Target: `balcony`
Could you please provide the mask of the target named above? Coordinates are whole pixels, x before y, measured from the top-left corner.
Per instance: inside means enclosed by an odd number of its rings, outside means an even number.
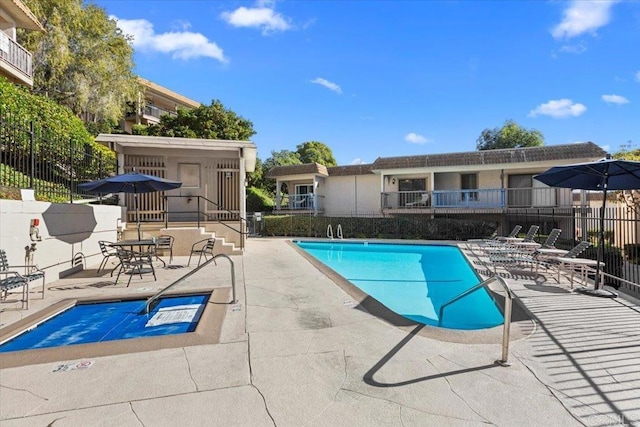
[[[143,110],[143,115],[145,116],[149,116],[158,120],[161,116],[166,115],[176,116],[176,112],[167,110],[151,105],[146,105]],[[144,117],[147,118],[149,117]]]
[[[405,209],[409,210],[424,209],[432,210],[441,208],[460,209],[495,209],[518,208],[571,206],[571,189],[546,188],[479,189],[469,190],[449,190],[421,191],[387,192],[381,193],[381,205],[383,209]]]
[[[4,32],[0,31],[0,66],[2,73],[7,75],[10,79],[15,80],[27,85],[33,86],[32,54],[13,40]]]
[[[324,211],[324,196],[309,193],[307,194],[283,195],[280,205],[276,203],[275,210],[281,213],[287,213],[291,212],[300,213],[319,213]]]

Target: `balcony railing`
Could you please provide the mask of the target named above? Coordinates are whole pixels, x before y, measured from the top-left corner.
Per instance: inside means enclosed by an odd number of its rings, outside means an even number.
[[[143,110],[143,114],[147,116],[151,116],[156,118],[160,118],[161,116],[166,115],[176,116],[176,112],[167,110],[154,106],[150,105],[146,105]]]
[[[276,206],[276,210],[305,210],[320,211],[324,209],[324,196],[316,194],[297,194],[293,195],[283,195],[281,204]]]
[[[5,33],[0,30],[0,59],[14,68],[30,80],[33,78],[32,67],[32,54],[13,40]]]
[[[381,205],[383,209],[404,209],[445,208],[485,208],[548,207],[571,206],[571,190],[558,188],[511,188],[509,189],[488,189],[454,190],[417,191],[385,192],[381,194]]]

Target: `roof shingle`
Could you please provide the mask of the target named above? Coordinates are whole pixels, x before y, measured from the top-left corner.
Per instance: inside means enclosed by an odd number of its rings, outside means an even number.
[[[442,167],[451,166],[500,164],[533,162],[559,160],[564,160],[605,157],[607,152],[592,142],[535,147],[491,150],[424,155],[380,158],[376,159],[372,166],[372,170],[389,169],[414,168]]]

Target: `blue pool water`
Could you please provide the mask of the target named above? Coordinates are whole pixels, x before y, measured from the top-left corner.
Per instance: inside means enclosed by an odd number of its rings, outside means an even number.
[[[381,243],[313,242],[297,241],[297,245],[342,276],[350,282],[394,312],[416,322],[438,326],[440,306],[455,296],[479,283],[479,278],[458,247],[442,245],[406,245]],[[490,294],[483,288],[446,307],[444,311],[442,327],[467,330],[493,327],[503,323],[504,319]]]
[[[101,342],[116,340],[193,332],[210,295],[191,295],[187,296],[161,298],[157,306],[148,314],[138,314],[144,309],[146,300],[137,300],[78,304],[40,324],[36,327],[0,345],[0,353],[22,350]]]

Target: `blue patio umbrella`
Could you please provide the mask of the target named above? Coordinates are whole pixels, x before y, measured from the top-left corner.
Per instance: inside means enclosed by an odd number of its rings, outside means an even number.
[[[608,155],[606,159],[592,162],[559,166],[553,167],[545,172],[534,177],[535,179],[548,185],[554,187],[599,191],[603,191],[603,201],[600,213],[600,219],[595,282],[595,290],[597,291],[601,288],[600,277],[600,265],[602,261],[602,253],[604,245],[604,219],[607,194],[608,190],[629,190],[640,189],[640,162],[627,160],[611,159]]]
[[[114,193],[130,193],[134,194],[136,212],[138,235],[138,239],[140,239],[140,225],[139,210],[137,196],[140,193],[146,193],[159,191],[163,191],[180,188],[182,184],[181,182],[173,181],[150,175],[142,174],[134,171],[125,174],[109,177],[96,181],[80,184],[79,188],[89,193],[103,194]]]

